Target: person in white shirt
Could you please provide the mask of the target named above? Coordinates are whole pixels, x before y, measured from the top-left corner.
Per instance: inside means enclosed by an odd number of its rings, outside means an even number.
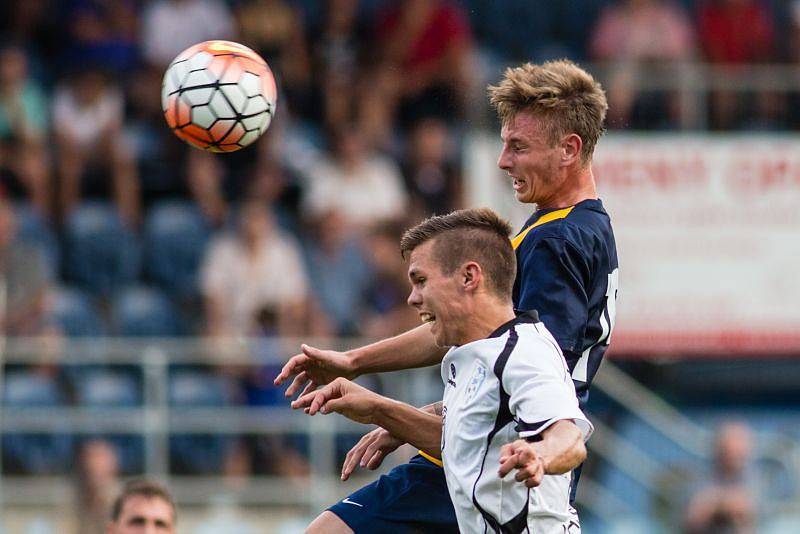
[[[407,302],[418,310],[422,322],[428,324],[438,346],[451,347],[440,368],[445,389],[441,410],[423,410],[378,395],[341,377],[317,391],[307,392],[291,404],[295,408],[302,408],[309,414],[338,412],[355,421],[382,426],[393,435],[420,448],[427,456],[441,458],[461,533],[507,532],[572,533],[581,531],[577,516],[569,501],[572,472],[586,457],[585,442],[593,428],[579,407],[571,377],[561,349],[533,311],[516,316],[511,299],[516,263],[509,237],[512,228],[489,209],[471,209],[430,218],[406,232],[401,241],[402,254],[409,257],[409,278],[413,289]]]

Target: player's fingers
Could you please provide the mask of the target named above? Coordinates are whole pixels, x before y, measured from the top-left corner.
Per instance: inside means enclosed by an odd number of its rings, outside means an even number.
[[[372,456],[367,463],[366,466],[369,470],[374,470],[381,466],[383,460],[386,456],[385,450],[377,450]]]
[[[309,345],[301,344],[301,349],[306,357],[318,362],[325,359],[326,353],[327,352]]]
[[[307,374],[304,370],[294,378],[294,379],[290,385],[286,390],[284,394],[287,397],[291,397],[299,390],[305,386],[309,379]]]
[[[526,487],[531,488],[539,486],[541,483],[544,475],[543,471],[537,471],[534,475],[526,479],[524,483]]]
[[[516,454],[512,454],[505,457],[505,460],[501,461],[498,473],[501,478],[505,477],[509,472],[516,467],[518,458]]]
[[[369,441],[362,457],[361,462],[362,467],[367,466],[369,462],[373,457],[377,453],[381,451],[382,444],[379,433],[371,436],[372,439]]]
[[[342,480],[346,480],[363,458],[369,442],[367,438],[371,435],[367,434],[353,447],[348,452],[343,463],[342,474]]]
[[[293,409],[306,408],[306,409],[310,407],[316,395],[316,392],[312,392],[312,393],[300,396],[289,404]]]
[[[305,361],[309,358],[302,354],[298,354],[288,360],[274,380],[275,385],[281,385],[290,377],[303,370]]]
[[[320,408],[321,413],[328,414],[339,411],[348,403],[342,398],[337,398],[335,399],[330,399],[321,403]]]
[[[318,386],[318,384],[312,380],[309,380],[308,384],[306,385],[301,394],[301,396],[309,393],[315,390]]]

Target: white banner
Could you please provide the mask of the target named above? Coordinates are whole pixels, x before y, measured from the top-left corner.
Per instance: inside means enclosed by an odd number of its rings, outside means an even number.
[[[599,194],[611,216],[617,239],[620,265],[620,287],[612,349],[615,354],[700,353],[800,353],[800,137],[743,136],[609,135],[600,141],[593,166]],[[466,155],[468,203],[493,207],[520,225],[525,220],[531,208],[515,202],[508,178],[494,165],[501,146],[498,139],[481,136],[468,139]]]

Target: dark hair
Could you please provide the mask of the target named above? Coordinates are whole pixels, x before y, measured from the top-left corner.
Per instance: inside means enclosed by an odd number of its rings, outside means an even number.
[[[160,498],[169,504],[173,513],[173,520],[177,520],[177,510],[173,498],[165,486],[155,481],[147,479],[137,479],[129,482],[125,485],[121,493],[118,495],[113,504],[111,514],[111,520],[118,521],[126,502],[130,497],[137,496],[141,496],[149,499],[156,498]]]
[[[510,240],[511,226],[489,208],[459,210],[440,216],[433,216],[406,231],[400,241],[401,254],[404,258],[419,246],[428,241],[434,240],[434,258],[444,274],[450,275],[466,261],[475,261],[480,265],[486,275],[487,285],[495,294],[503,298],[510,298],[516,273],[516,259]]]

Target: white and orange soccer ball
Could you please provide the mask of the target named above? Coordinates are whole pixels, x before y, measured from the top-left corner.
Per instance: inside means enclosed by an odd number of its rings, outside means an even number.
[[[215,40],[200,43],[186,49],[173,60],[165,72],[162,84],[162,108],[168,125],[176,135],[194,147],[214,152],[232,152],[251,144],[267,130],[275,112],[277,92],[275,80],[269,66],[257,53],[245,46],[231,41]]]

